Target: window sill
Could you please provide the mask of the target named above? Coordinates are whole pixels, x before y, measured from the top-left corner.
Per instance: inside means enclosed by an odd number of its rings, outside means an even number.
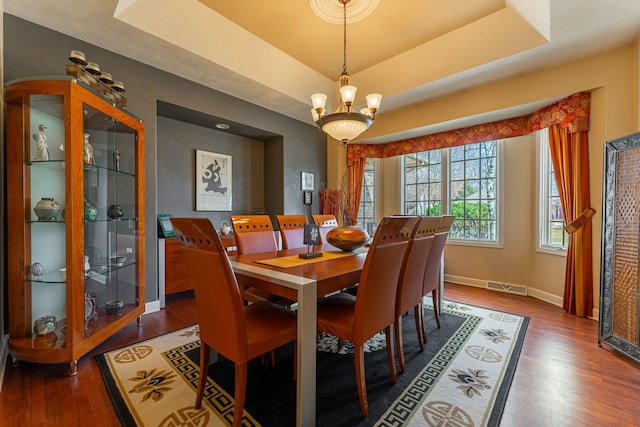
[[[547,254],[549,255],[560,256],[566,257],[567,253],[567,250],[565,249],[553,247],[536,247],[536,252]]]

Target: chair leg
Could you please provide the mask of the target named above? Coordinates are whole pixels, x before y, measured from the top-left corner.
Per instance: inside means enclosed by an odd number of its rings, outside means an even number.
[[[435,317],[438,329],[442,328],[441,327],[439,310],[438,306],[439,296],[439,292],[437,288],[432,291],[432,297]]]
[[[199,384],[196,398],[195,409],[200,409],[202,402],[208,376],[209,361],[210,355],[210,349],[209,345],[201,341],[200,352],[200,373]]]
[[[420,351],[423,352],[424,350],[424,346],[422,326],[422,321],[421,310],[425,310],[421,302],[414,307],[414,314],[416,331],[418,340],[420,347]]]
[[[402,326],[402,318],[401,316],[396,319],[396,321],[394,325],[395,341],[396,350],[399,362],[400,372],[405,372],[405,362],[403,349]]]
[[[366,388],[366,384],[364,362],[364,349],[363,344],[354,344],[354,357],[356,376],[356,380],[361,411],[364,417],[368,417],[368,405]]]
[[[395,383],[397,382],[397,375],[395,363],[395,359],[393,343],[392,330],[392,325],[390,325],[385,328],[386,341],[388,362],[389,364],[389,368],[391,372],[392,381]]]
[[[243,415],[246,394],[247,374],[247,363],[235,364],[235,395],[233,427],[241,427]]]
[[[426,343],[427,339],[425,323],[424,314],[424,307],[423,302],[421,302],[420,307],[420,319],[422,334],[422,339],[423,343]]]

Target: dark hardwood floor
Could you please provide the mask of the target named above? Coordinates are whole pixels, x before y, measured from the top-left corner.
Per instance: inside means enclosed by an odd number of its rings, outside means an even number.
[[[501,426],[630,426],[640,424],[640,415],[640,366],[610,348],[597,346],[597,322],[568,315],[562,309],[536,299],[446,283],[445,292],[446,299],[529,316],[530,322],[524,345],[502,419]],[[0,398],[0,426],[113,426],[119,424],[93,355],[197,323],[192,294],[187,292],[167,297],[167,308],[143,317],[141,328],[134,322],[79,361],[77,376],[69,377],[67,365],[39,365],[22,362],[17,368],[8,363]]]

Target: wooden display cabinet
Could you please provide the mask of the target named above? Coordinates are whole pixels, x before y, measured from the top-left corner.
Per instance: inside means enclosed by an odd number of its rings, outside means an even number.
[[[77,360],[126,325],[144,313],[144,127],[140,119],[68,76],[56,79],[21,79],[7,84],[5,95],[6,106],[8,233],[8,292],[9,350],[15,364],[20,360],[38,363],[69,363],[72,376],[77,372]],[[37,326],[41,333],[35,333],[34,325],[45,316],[54,316],[56,322]]]

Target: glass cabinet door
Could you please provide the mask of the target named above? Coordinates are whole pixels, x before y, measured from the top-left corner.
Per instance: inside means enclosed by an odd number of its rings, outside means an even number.
[[[66,267],[66,226],[64,214],[64,208],[66,204],[65,183],[65,158],[64,96],[34,95],[28,97],[28,119],[26,123],[29,137],[25,139],[25,193],[24,203],[26,240],[30,240],[30,245],[25,246],[27,263],[30,267],[25,286],[30,286],[31,306],[31,324],[35,335],[44,337],[34,345],[41,344],[45,346],[53,345],[57,336],[62,333],[67,316]]]
[[[85,306],[86,336],[92,335],[120,317],[138,307],[140,299],[136,263],[138,226],[137,209],[136,154],[137,132],[124,124],[90,106],[85,104],[83,129],[84,181],[84,216]]]

